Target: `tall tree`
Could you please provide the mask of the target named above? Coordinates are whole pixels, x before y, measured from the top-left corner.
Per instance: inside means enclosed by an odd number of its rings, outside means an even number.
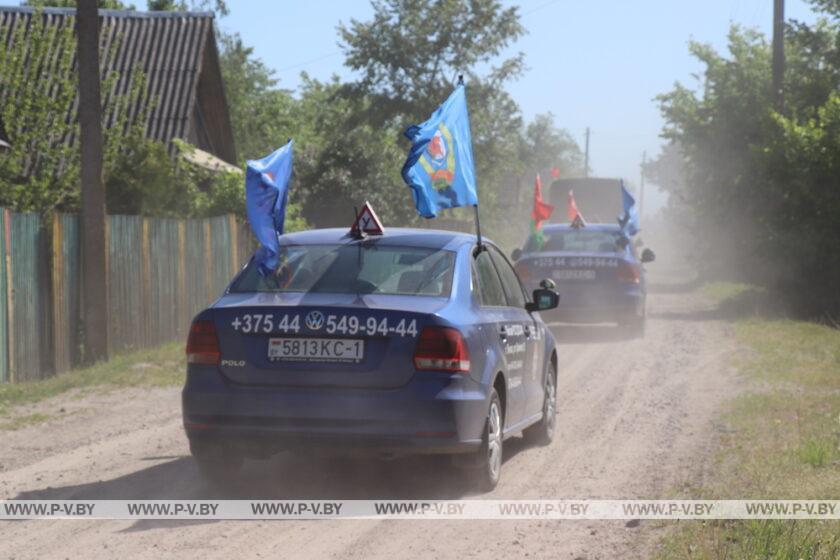
[[[840,315],[840,232],[836,225],[840,207],[840,39],[840,22],[822,19],[813,25],[791,22],[786,30],[785,106],[783,115],[776,111],[771,88],[771,51],[764,35],[735,28],[730,32],[728,54],[720,54],[707,45],[692,44],[692,51],[705,67],[699,89],[679,85],[659,98],[666,122],[665,137],[679,143],[684,158],[685,188],[679,192],[681,207],[695,217],[685,225],[693,228],[696,249],[704,249],[704,269],[735,272],[753,282],[779,289],[808,313],[829,310]]]
[[[520,22],[517,7],[503,8],[499,0],[372,0],[374,15],[370,21],[351,20],[348,25],[342,24],[338,28],[342,47],[345,52],[345,65],[362,75],[356,86],[364,92],[376,96],[377,114],[387,117],[402,115],[418,118],[430,112],[451,90],[460,73],[469,78],[469,82],[484,81],[497,84],[518,75],[524,66],[522,53],[502,61],[495,61],[501,52],[525,32]],[[484,76],[478,74],[479,68],[496,62]]]
[[[519,75],[524,65],[522,53],[500,60],[500,54],[525,32],[520,22],[518,7],[505,8],[498,0],[372,0],[374,15],[369,21],[352,20],[339,26],[341,45],[345,53],[345,65],[361,75],[357,81],[343,88],[346,95],[369,98],[367,114],[362,117],[376,129],[398,138],[407,125],[423,121],[451,93],[459,75],[463,75],[467,85],[479,195],[485,214],[495,214],[494,207],[505,198],[498,194],[507,189],[516,170],[516,159],[519,137],[523,124],[518,105],[504,89],[505,84]],[[410,207],[412,203],[408,192],[404,192],[404,204]],[[397,158],[390,164],[397,170],[403,162]]]
[[[245,46],[239,35],[222,34],[220,38],[221,46],[220,63],[236,146],[242,159],[255,159],[268,154],[284,143],[291,134],[296,136],[295,101],[290,93],[280,89],[272,71],[259,59],[253,55],[253,49]]]

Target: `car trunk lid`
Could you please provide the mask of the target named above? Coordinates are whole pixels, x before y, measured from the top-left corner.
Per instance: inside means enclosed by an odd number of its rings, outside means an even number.
[[[337,294],[297,294],[262,293],[258,294],[229,294],[213,307],[213,317],[219,336],[221,353],[220,370],[232,382],[250,385],[324,387],[393,388],[405,385],[414,373],[412,358],[418,335],[424,326],[434,321],[434,314],[446,305],[447,299],[438,297]]]

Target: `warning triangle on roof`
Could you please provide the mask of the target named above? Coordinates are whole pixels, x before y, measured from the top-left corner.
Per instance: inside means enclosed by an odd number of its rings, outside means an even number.
[[[358,214],[351,228],[350,233],[355,234],[380,235],[384,234],[384,228],[381,222],[367,200]]]

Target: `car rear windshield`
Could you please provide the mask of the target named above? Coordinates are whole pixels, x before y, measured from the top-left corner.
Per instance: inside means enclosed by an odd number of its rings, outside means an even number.
[[[439,249],[358,243],[347,245],[293,245],[281,247],[279,256],[280,264],[273,275],[263,277],[254,265],[249,264],[230,288],[233,293],[264,292],[348,293],[363,294],[438,296],[450,296],[455,258],[455,253]]]
[[[545,241],[544,245],[540,250],[534,237],[529,238],[525,248],[526,253],[539,251],[548,252],[589,252],[614,253],[620,249],[617,243],[620,237],[619,232],[599,231],[581,229],[575,230],[544,232]]]

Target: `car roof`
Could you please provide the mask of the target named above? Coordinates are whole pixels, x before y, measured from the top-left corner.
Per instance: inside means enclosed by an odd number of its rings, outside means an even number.
[[[616,224],[606,224],[600,223],[590,224],[588,223],[580,230],[587,231],[612,232],[617,233],[620,231],[620,227]],[[546,224],[543,228],[545,232],[564,231],[572,231],[576,229],[571,226],[571,224]]]
[[[420,247],[437,249],[456,250],[466,244],[476,244],[476,235],[451,231],[424,229],[386,227],[383,235],[372,235],[361,239],[350,236],[348,228],[336,228],[316,229],[280,235],[280,245],[288,244],[295,245],[344,244],[349,244],[362,242],[390,246]]]

